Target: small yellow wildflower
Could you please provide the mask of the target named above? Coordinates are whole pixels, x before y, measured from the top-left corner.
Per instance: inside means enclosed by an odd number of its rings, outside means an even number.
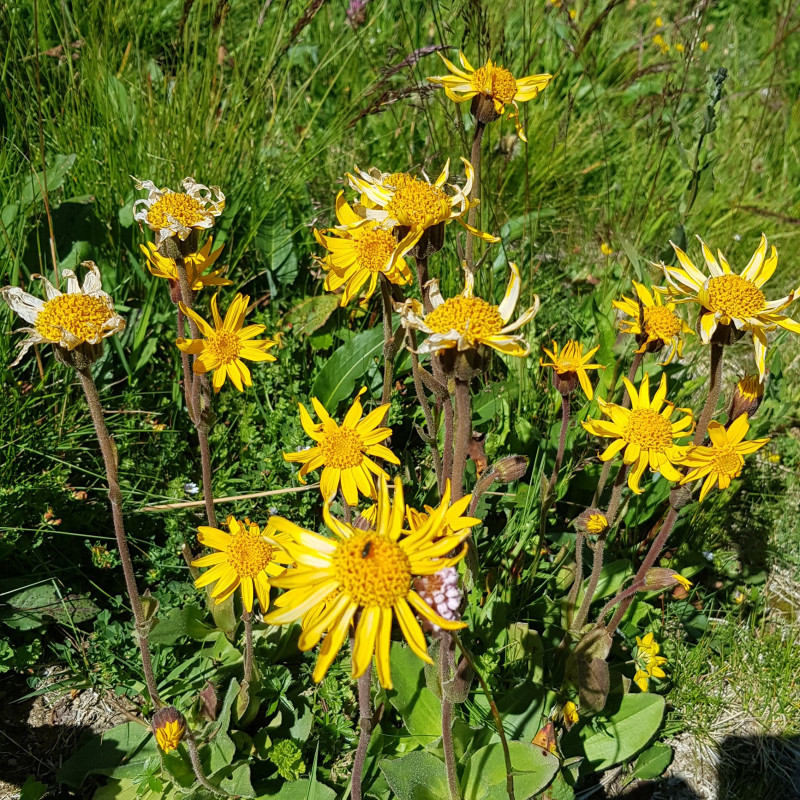
[[[199,251],[186,257],[184,261],[188,282],[191,289],[196,292],[207,286],[223,286],[232,285],[232,281],[221,276],[222,269],[215,270],[206,274],[207,270],[216,262],[224,246],[221,246],[212,252],[213,240],[210,236]],[[176,264],[174,259],[162,256],[154,243],[149,242],[145,245],[140,245],[140,248],[148,260],[148,268],[151,274],[155,277],[169,280],[173,284],[178,283],[179,279]]]
[[[600,248],[601,252],[606,256],[611,256],[615,252],[612,247],[607,243],[602,241]]]
[[[655,21],[655,27],[659,28],[663,27],[663,22],[662,17],[658,16]]]
[[[708,51],[710,46],[708,42],[709,41],[704,40],[702,41],[701,41],[699,45],[700,49],[703,53]]]
[[[593,400],[593,389],[586,370],[595,369],[603,369],[603,365],[590,363],[592,357],[599,349],[599,345],[584,354],[582,344],[570,339],[559,352],[557,342],[552,341],[552,351],[543,348],[544,352],[550,357],[550,363],[540,359],[540,367],[552,367],[554,371],[554,383],[559,392],[566,395],[571,393],[578,382],[589,400]]]
[[[681,43],[675,43],[675,48],[677,52],[682,53],[685,51],[685,46]]]
[[[151,723],[151,728],[158,744],[162,751],[166,754],[176,750],[186,731],[186,719],[177,709],[168,705],[157,710],[153,716]]]
[[[634,658],[637,670],[634,676],[634,681],[644,693],[648,690],[650,678],[664,678],[666,674],[661,667],[667,662],[666,658],[658,655],[660,648],[651,631],[644,638],[636,637],[637,647],[637,652]]]
[[[652,38],[653,43],[660,48],[663,55],[669,52],[670,46],[661,35],[662,34],[658,34]]]
[[[564,705],[562,711],[562,716],[567,726],[570,727],[579,721],[579,715],[577,707],[575,703],[571,701],[567,701]]]
[[[675,581],[679,584],[688,592],[693,584],[688,579],[681,575],[677,573],[671,575]]]
[[[729,411],[730,422],[743,414],[752,417],[758,409],[763,399],[765,387],[764,382],[760,380],[758,375],[748,375],[738,381],[733,394]]]

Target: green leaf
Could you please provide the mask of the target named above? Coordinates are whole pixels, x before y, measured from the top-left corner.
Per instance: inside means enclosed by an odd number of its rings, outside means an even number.
[[[332,412],[340,401],[353,395],[357,381],[362,381],[370,365],[382,356],[383,340],[383,331],[381,325],[359,333],[333,353],[317,376],[312,387],[311,395],[317,398],[328,411]]]
[[[279,791],[275,794],[267,794],[259,795],[257,800],[335,800],[336,796],[336,792],[329,787],[316,781],[312,781],[308,779],[301,779],[296,781],[285,783]]]
[[[526,231],[530,234],[531,228],[535,227],[540,220],[555,217],[556,213],[555,208],[542,208],[524,215],[509,220],[501,228],[500,235],[505,243],[519,239]]]
[[[35,780],[32,776],[27,778],[21,789],[19,800],[40,800],[48,789],[46,785]]]
[[[289,286],[294,280],[298,273],[298,261],[291,233],[287,225],[287,216],[285,207],[279,206],[270,210],[261,224],[255,237],[255,245],[266,264],[267,270],[267,277],[273,299],[279,296],[283,288]]]
[[[498,742],[486,746],[476,751],[467,762],[462,779],[462,788],[464,800],[494,800],[505,796],[507,782],[505,761],[502,745]],[[529,798],[543,791],[552,780],[559,769],[559,760],[542,748],[526,742],[510,741],[508,745],[514,777],[515,796],[522,798]]]
[[[167,612],[164,616],[159,618],[158,622],[151,632],[149,638],[151,644],[164,645],[174,645],[179,638],[186,637],[200,642],[219,632],[205,623],[205,612],[196,605],[191,604],[180,608],[174,608]]]
[[[629,759],[645,746],[654,736],[660,727],[664,712],[665,700],[659,695],[648,693],[624,695],[617,711],[600,725],[581,724],[562,740],[562,748],[565,755],[585,756],[587,764],[595,771],[603,770]]]
[[[388,692],[389,701],[399,713],[409,732],[421,746],[427,746],[441,737],[441,703],[425,684],[423,662],[407,647],[397,642],[393,642],[391,652],[392,676],[394,688]]]
[[[673,749],[668,745],[660,742],[656,742],[649,748],[640,754],[636,761],[633,771],[631,775],[631,779],[636,778],[643,780],[649,780],[657,778],[662,775],[669,766],[673,757]]]
[[[399,800],[440,800],[449,796],[446,768],[441,760],[428,751],[415,751],[397,759],[380,761],[380,768],[393,792]]]
[[[214,726],[214,733],[209,737],[209,741],[207,746],[209,762],[209,768],[212,773],[216,772],[222,768],[231,764],[236,751],[235,744],[228,734],[233,704],[239,695],[239,683],[234,677],[230,683],[219,715]]]
[[[284,318],[284,322],[293,325],[292,333],[297,335],[302,334],[308,336],[323,326],[328,320],[339,304],[339,300],[337,296],[328,293],[317,296],[305,298],[288,312]]]
[[[65,156],[58,153],[53,160],[52,164],[46,171],[47,190],[49,194],[63,185],[66,176],[76,161],[76,154]],[[41,190],[43,186],[43,175],[40,171],[24,180],[24,187],[20,196],[20,203],[24,208],[41,197]]]
[[[74,595],[62,596],[53,584],[48,582],[16,592],[5,599],[5,607],[0,610],[0,620],[11,628],[22,631],[36,629],[54,621],[64,624],[72,623],[78,624],[94,618],[98,612],[98,608],[89,597]]]

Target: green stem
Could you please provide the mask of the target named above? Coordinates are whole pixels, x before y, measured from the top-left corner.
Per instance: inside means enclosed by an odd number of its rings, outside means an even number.
[[[572,624],[578,595],[583,579],[583,558],[584,534],[579,530],[577,534],[575,558],[576,565],[575,570],[575,577],[568,597],[567,606],[567,630],[572,629]]]
[[[450,800],[461,800],[458,782],[452,732],[454,709],[454,704],[446,695],[445,684],[451,682],[454,669],[454,650],[453,639],[447,632],[443,632],[440,641],[440,671],[442,735],[442,745],[444,753]]]
[[[547,486],[545,496],[543,501],[540,522],[540,527],[539,544],[545,531],[547,515],[552,505],[559,472],[562,464],[565,451],[566,439],[570,418],[570,403],[568,395],[561,395],[562,406],[561,425],[558,447],[552,473]]]
[[[244,624],[245,634],[245,642],[244,665],[242,689],[248,691],[250,682],[252,677],[253,661],[253,637],[252,616],[251,612],[244,611],[242,615],[242,620]]]
[[[693,441],[694,447],[702,444],[706,435],[709,423],[715,411],[721,389],[722,377],[722,366],[724,347],[720,344],[714,342],[710,343],[710,382],[708,395],[697,424]]]
[[[474,181],[472,190],[469,197],[470,202],[473,202],[479,190],[481,179],[481,167],[482,157],[481,144],[486,124],[477,120],[471,150],[471,162],[474,169]],[[465,258],[468,269],[473,270],[475,265],[474,252],[475,237],[467,231],[466,253]],[[468,224],[474,228],[477,216],[477,204],[471,204],[468,214]]]
[[[426,424],[426,444],[430,446],[433,462],[434,470],[440,495],[444,490],[441,455],[439,451],[435,425],[432,411],[423,385],[422,372],[417,352],[417,344],[416,331],[409,327],[406,332],[408,337],[408,348],[411,355],[412,374],[417,398],[422,408]]]
[[[606,536],[598,536],[597,540],[595,544],[592,570],[586,591],[583,597],[582,602],[571,628],[574,630],[580,630],[587,620],[590,608],[600,577],[602,569]]]

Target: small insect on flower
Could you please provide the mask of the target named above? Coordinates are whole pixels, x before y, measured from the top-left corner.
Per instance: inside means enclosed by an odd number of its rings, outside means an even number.
[[[469,63],[463,52],[458,52],[462,69],[457,67],[440,53],[440,56],[451,75],[429,77],[428,81],[444,88],[448,98],[459,104],[472,99],[472,114],[481,122],[485,124],[504,116],[506,104],[511,104],[515,110],[509,114],[509,119],[514,119],[518,136],[523,141],[528,142],[520,123],[518,103],[533,100],[547,87],[553,78],[551,74],[540,74],[517,78],[508,70],[494,63],[489,58],[485,65],[476,69]]]
[[[239,391],[243,391],[243,387],[252,385],[251,372],[242,359],[253,361],[275,361],[276,357],[266,351],[278,344],[271,340],[253,340],[264,331],[266,326],[258,324],[243,326],[250,298],[238,293],[228,308],[224,321],[219,314],[216,293],[211,300],[214,327],[210,326],[198,313],[179,302],[180,310],[196,323],[203,338],[195,339],[178,338],[175,343],[181,351],[198,356],[193,363],[193,371],[199,375],[213,370],[213,387],[215,392],[219,391],[228,376]]]
[[[175,236],[182,241],[186,240],[192,231],[211,228],[214,224],[215,218],[222,214],[225,207],[225,197],[218,186],[207,187],[198,183],[191,176],[183,179],[184,192],[180,193],[167,188],[158,189],[152,181],[133,178],[136,188],[148,191],[148,197],[137,200],[134,204],[134,219],[147,225],[155,234],[157,248],[166,239]]]
[[[125,321],[115,311],[111,297],[102,290],[100,271],[94,263],[86,261],[81,265],[88,270],[82,286],[72,270],[64,269],[61,275],[67,279],[66,293],[61,293],[47,278],[37,275],[32,276],[41,280],[44,287],[45,301],[16,287],[7,286],[0,289],[0,294],[13,311],[33,327],[24,327],[17,330],[29,334],[28,338],[19,343],[20,353],[11,366],[18,364],[31,346],[41,343],[49,343],[64,351],[70,352],[84,345],[93,346],[101,344],[102,340],[125,329]],[[97,349],[89,360],[95,359],[101,352]]]

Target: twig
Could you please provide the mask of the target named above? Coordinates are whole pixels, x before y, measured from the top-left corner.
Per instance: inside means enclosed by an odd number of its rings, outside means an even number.
[[[285,488],[225,497],[213,498],[213,503],[215,504],[240,501],[284,494],[301,492],[318,489],[321,484],[315,483],[296,487],[287,487]],[[143,507],[140,512],[158,512],[197,507],[201,507],[205,505],[205,500],[198,501],[185,501],[167,504]]]

